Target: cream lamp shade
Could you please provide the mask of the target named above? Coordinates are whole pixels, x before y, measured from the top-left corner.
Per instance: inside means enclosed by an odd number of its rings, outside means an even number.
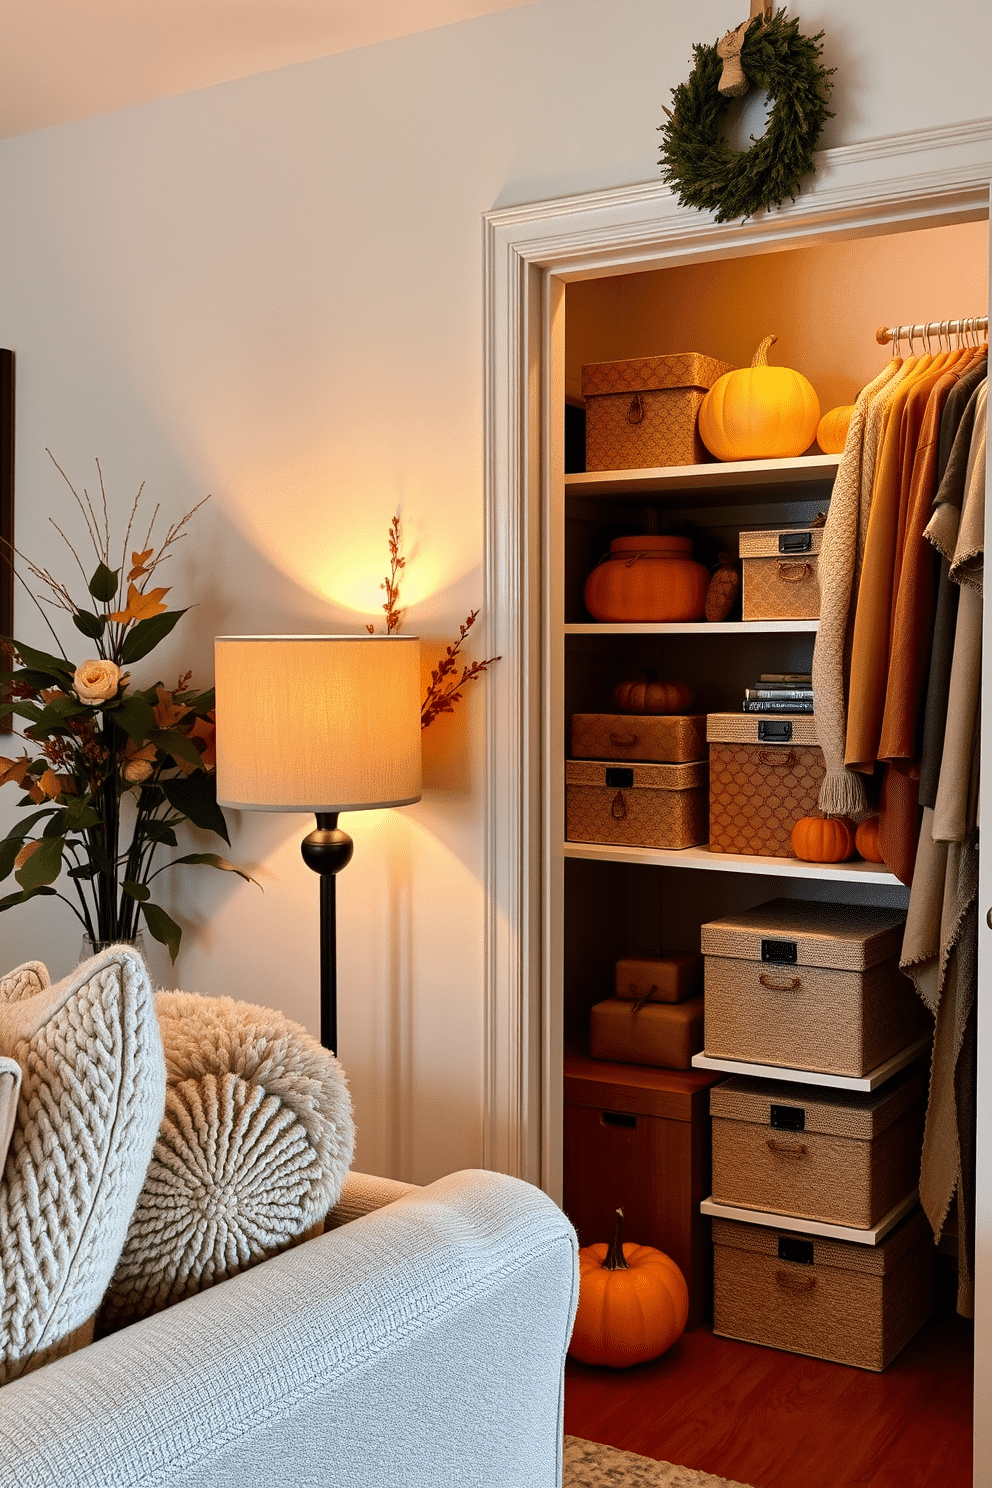
[[[421,798],[420,647],[419,637],[352,635],[255,636],[217,637],[215,643],[218,802],[227,808],[287,812],[328,813],[407,805]]]

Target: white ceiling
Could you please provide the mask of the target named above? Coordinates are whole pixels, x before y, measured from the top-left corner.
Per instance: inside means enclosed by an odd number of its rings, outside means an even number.
[[[7,137],[309,60],[534,2],[530,0],[0,0],[0,138]]]

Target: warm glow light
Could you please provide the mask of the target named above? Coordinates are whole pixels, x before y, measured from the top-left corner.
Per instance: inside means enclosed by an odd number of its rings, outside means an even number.
[[[420,681],[420,643],[416,636],[219,636],[215,642],[217,728],[217,779],[219,804],[237,809],[327,813],[404,805],[421,798]]]

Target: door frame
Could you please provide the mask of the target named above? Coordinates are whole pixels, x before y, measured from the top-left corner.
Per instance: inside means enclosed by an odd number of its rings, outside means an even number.
[[[914,132],[820,152],[812,185],[796,201],[740,224],[716,224],[711,214],[680,207],[668,187],[652,182],[502,209],[484,216],[485,366],[485,599],[490,649],[503,657],[491,676],[487,728],[485,885],[484,1160],[487,1165],[560,1193],[561,1013],[551,997],[554,937],[548,916],[561,897],[560,812],[548,788],[548,761],[562,739],[549,702],[556,680],[549,665],[550,593],[545,534],[561,488],[563,289],[569,281],[923,228],[988,217],[992,176],[992,118]],[[977,1234],[976,1401],[992,1399],[992,1225],[992,1099],[979,1100]],[[980,877],[979,987],[992,987],[992,930],[983,912],[992,905],[992,853],[983,854]],[[992,1414],[982,1409],[975,1419],[975,1488],[992,1488]],[[992,1089],[992,1018],[978,1019],[979,1089]],[[983,776],[992,780],[992,683],[983,687]],[[992,628],[992,599],[987,599],[986,624]]]

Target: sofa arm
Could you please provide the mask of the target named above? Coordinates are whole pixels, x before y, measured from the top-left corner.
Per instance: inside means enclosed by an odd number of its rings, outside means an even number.
[[[328,1215],[324,1223],[325,1232],[350,1222],[409,1194],[419,1192],[419,1186],[359,1173],[349,1173],[345,1179],[338,1203]]]
[[[4,1387],[0,1414],[0,1458],[4,1488],[236,1488],[529,1488],[552,1488],[561,1482],[562,1372],[577,1294],[576,1242],[570,1223],[541,1191],[502,1175],[470,1170],[433,1183]]]

